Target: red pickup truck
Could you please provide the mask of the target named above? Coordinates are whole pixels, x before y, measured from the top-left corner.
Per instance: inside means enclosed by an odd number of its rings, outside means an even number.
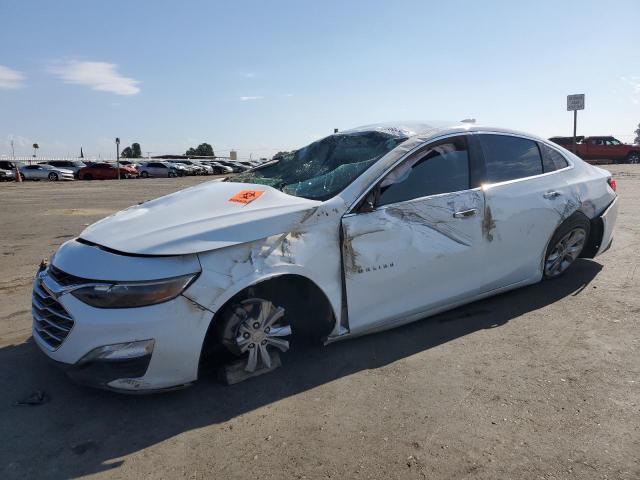
[[[629,163],[636,164],[640,163],[640,145],[631,145],[623,143],[611,136],[593,136],[589,137],[577,136],[576,153],[579,157],[592,163],[602,163],[599,161],[607,161],[615,163]],[[573,152],[573,137],[552,137],[549,140]]]

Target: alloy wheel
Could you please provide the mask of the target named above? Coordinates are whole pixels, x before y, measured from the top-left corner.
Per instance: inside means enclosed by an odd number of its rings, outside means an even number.
[[[545,274],[550,277],[554,277],[563,273],[579,256],[585,244],[586,238],[586,231],[582,228],[578,227],[573,229],[561,238],[552,249],[545,262]]]
[[[245,366],[245,371],[254,372],[260,364],[267,368],[271,368],[271,358],[268,349],[274,347],[283,352],[287,351],[290,345],[288,340],[284,339],[292,334],[291,327],[282,322],[285,312],[284,308],[275,306],[268,300],[253,298],[243,301],[235,310],[234,318],[230,319],[235,325],[235,341],[232,349],[242,355],[246,354],[247,362]]]
[[[53,172],[52,172],[48,175],[48,179],[51,181],[57,181],[59,179],[57,173]]]

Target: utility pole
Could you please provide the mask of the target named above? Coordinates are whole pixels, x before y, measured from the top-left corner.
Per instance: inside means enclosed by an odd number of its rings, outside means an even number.
[[[116,153],[117,151],[116,157],[117,177],[118,180],[120,180],[120,161],[119,163],[120,154],[119,150],[120,140],[117,136],[115,140],[116,146]]]
[[[22,178],[19,171],[17,164],[16,165],[15,161],[14,140],[12,139],[10,142],[12,153],[12,163],[14,167],[15,181],[18,182],[22,182]]]

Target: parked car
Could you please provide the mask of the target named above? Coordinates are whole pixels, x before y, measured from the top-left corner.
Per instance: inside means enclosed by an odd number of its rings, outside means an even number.
[[[30,164],[21,166],[19,170],[23,180],[47,180],[51,181],[66,180],[74,180],[74,175],[73,171],[52,166],[45,164]]]
[[[142,162],[138,162],[130,160],[120,160],[119,164],[120,163],[122,165],[131,166],[137,170],[139,171],[140,168],[142,164],[140,163]]]
[[[120,391],[153,391],[185,386],[197,380],[200,369],[215,359],[224,372],[235,371],[234,381],[271,369],[292,344],[308,338],[332,342],[398,326],[463,304],[564,274],[578,257],[592,258],[610,248],[618,209],[615,181],[607,171],[589,164],[547,140],[515,131],[465,124],[437,127],[422,125],[387,124],[338,133],[313,143],[290,156],[220,182],[209,182],[126,209],[91,226],[59,248],[49,266],[42,266],[33,283],[33,336],[40,348],[78,381]]]
[[[223,175],[227,174],[234,173],[234,169],[217,161],[206,161],[206,165],[208,165],[211,170],[212,174],[217,175]]]
[[[94,180],[118,179],[118,169],[115,164],[107,163],[98,163],[82,168],[78,173],[79,180]],[[120,165],[120,178],[125,179],[138,177],[138,172],[134,167],[127,165]]]
[[[157,177],[164,177],[162,178],[181,176],[186,174],[186,169],[181,165],[176,165],[166,162],[154,161],[150,161],[142,164],[140,168],[140,178]]]
[[[231,168],[232,171],[229,173],[237,173],[245,171],[251,168],[251,167],[242,164],[238,162],[231,161],[225,160],[217,160],[216,163]]]
[[[14,181],[15,179],[15,171],[12,169],[6,169],[0,168],[0,182],[5,181]]]
[[[169,160],[170,163],[183,165],[186,169],[187,173],[190,175],[201,175],[205,174],[205,170],[203,166],[194,161],[190,160]]]
[[[640,145],[635,145],[625,144],[612,136],[593,136],[589,137],[579,136],[576,139],[576,153],[579,157],[592,163],[596,163],[602,161],[616,163],[623,163],[636,164],[640,163]],[[549,140],[573,152],[573,137],[552,137]]]
[[[75,178],[78,178],[78,173],[80,169],[87,165],[81,161],[61,160],[53,160],[42,163],[72,171],[74,174]]]

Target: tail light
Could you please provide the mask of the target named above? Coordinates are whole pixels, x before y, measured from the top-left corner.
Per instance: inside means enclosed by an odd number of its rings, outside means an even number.
[[[610,177],[607,180],[608,183],[611,189],[615,192],[616,192],[617,188],[617,184],[616,180]]]

